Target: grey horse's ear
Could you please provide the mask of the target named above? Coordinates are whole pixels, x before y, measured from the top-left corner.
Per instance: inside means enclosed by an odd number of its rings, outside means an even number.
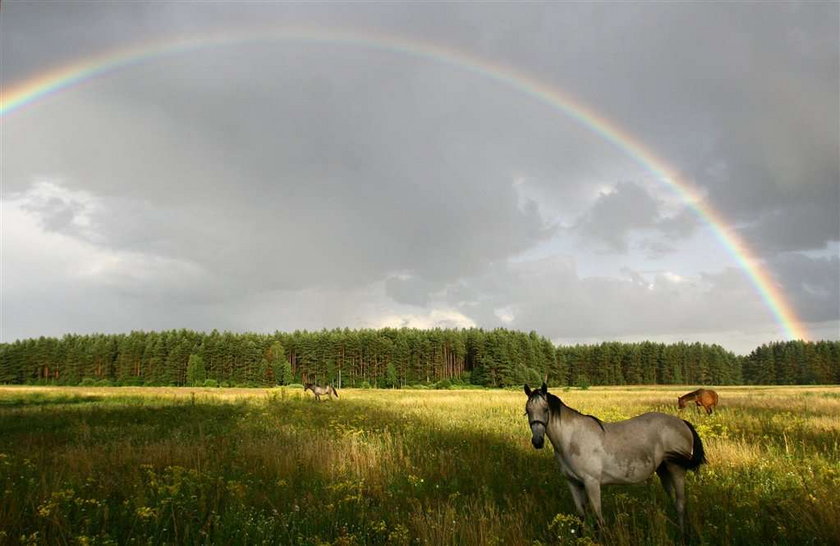
[[[524,386],[524,391],[526,395],[530,397],[532,391],[531,391],[530,387],[526,384]]]
[[[547,394],[548,390],[548,387],[546,383],[544,381],[540,389],[543,395]]]

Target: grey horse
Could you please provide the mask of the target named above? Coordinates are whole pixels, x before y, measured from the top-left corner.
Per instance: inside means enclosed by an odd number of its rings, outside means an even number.
[[[319,402],[322,395],[327,395],[331,400],[333,393],[338,399],[338,394],[335,388],[330,385],[326,386],[320,386],[316,384],[308,383],[304,386],[304,392],[311,390],[315,397]]]
[[[601,485],[638,483],[644,481],[656,471],[669,498],[674,495],[680,530],[684,534],[685,490],[686,470],[695,470],[706,461],[702,442],[693,426],[688,422],[671,415],[659,413],[647,413],[621,422],[605,423],[595,417],[583,414],[563,403],[560,398],[548,392],[548,387],[544,382],[540,389],[531,390],[526,384],[524,390],[527,396],[526,411],[532,433],[532,444],[537,449],[544,447],[544,436],[547,435],[554,449],[556,461],[567,480],[577,511],[581,518],[586,518],[587,505],[593,510],[598,522],[602,527],[604,522],[601,510]]]

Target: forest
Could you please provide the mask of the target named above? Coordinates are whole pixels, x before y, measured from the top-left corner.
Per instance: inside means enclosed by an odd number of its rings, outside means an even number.
[[[840,384],[840,341],[787,341],[762,345],[746,356],[739,356],[717,345],[678,343],[672,344],[607,342],[594,345],[557,346],[535,332],[526,333],[504,329],[434,329],[387,328],[281,332],[269,334],[181,330],[45,337],[0,344],[0,384],[203,386],[271,386],[309,382],[330,383],[338,387],[406,388],[424,386],[442,388],[457,386],[507,387],[527,383],[587,387],[591,385],[667,384],[733,385],[738,384]]]

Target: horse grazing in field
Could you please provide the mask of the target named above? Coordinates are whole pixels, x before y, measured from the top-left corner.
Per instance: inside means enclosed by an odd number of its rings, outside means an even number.
[[[605,423],[595,417],[583,414],[564,404],[560,398],[548,392],[547,384],[543,383],[540,389],[531,390],[528,385],[523,386],[528,399],[525,408],[532,434],[532,444],[537,449],[543,448],[546,434],[553,446],[556,460],[565,476],[579,516],[584,519],[588,508],[592,509],[600,527],[604,522],[601,510],[601,485],[640,483],[656,472],[669,498],[674,496],[681,534],[684,532],[685,492],[685,476],[687,470],[695,470],[706,461],[702,441],[691,424],[674,416],[660,413],[647,413],[621,422]]]
[[[681,409],[685,407],[687,402],[694,401],[697,407],[702,406],[705,410],[707,414],[712,414],[714,409],[718,402],[718,394],[713,390],[702,388],[679,397],[678,398],[678,408]]]
[[[335,388],[330,385],[326,386],[320,386],[316,384],[308,383],[304,386],[304,392],[311,390],[317,400],[320,401],[322,395],[327,395],[331,400],[333,393],[338,399],[338,394]]]

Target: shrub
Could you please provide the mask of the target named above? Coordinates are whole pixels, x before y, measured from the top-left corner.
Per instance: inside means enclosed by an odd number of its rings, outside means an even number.
[[[207,379],[206,381],[205,379],[203,386],[206,387],[219,387],[219,386],[218,382],[214,379]]]
[[[96,378],[87,377],[83,378],[79,384],[81,386],[95,386],[97,382]]]

